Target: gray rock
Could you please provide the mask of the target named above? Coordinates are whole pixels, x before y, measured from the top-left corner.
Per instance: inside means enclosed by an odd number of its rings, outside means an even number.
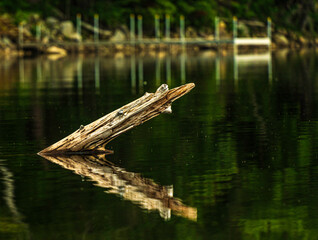
[[[277,33],[277,35],[276,33],[273,37],[274,42],[278,45],[281,46],[287,46],[289,43],[288,39],[285,36],[285,35]]]
[[[7,45],[11,45],[12,44],[11,40],[7,37],[3,37],[2,41],[3,43],[3,44]]]
[[[67,53],[65,49],[54,46],[52,46],[46,49],[46,51],[47,54],[53,54],[66,55]]]
[[[204,38],[207,40],[214,40],[215,38],[215,36],[213,35],[208,35]]]
[[[81,42],[82,40],[82,36],[77,33],[72,33],[72,34],[64,36],[65,38],[65,39],[77,42]]]
[[[70,21],[65,21],[61,23],[60,26],[60,30],[62,34],[62,35],[66,36],[70,36],[75,33],[74,26],[72,22]]]
[[[198,35],[195,29],[191,27],[187,27],[186,29],[185,36],[188,38],[196,38]]]
[[[126,36],[124,32],[118,29],[116,29],[113,36],[111,38],[110,36],[110,41],[116,42],[121,41],[122,41],[126,40]]]
[[[48,36],[44,36],[42,39],[42,43],[46,44],[49,43],[49,37]]]
[[[305,46],[309,44],[309,40],[302,36],[300,36],[298,40],[301,45]]]
[[[52,17],[48,17],[46,20],[46,25],[47,23],[48,27],[53,27],[59,24],[59,22],[56,18]]]

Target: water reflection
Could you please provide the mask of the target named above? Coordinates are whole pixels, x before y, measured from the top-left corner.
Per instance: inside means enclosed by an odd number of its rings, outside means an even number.
[[[155,82],[157,86],[160,86],[161,78],[161,60],[158,56],[155,61]]]
[[[134,53],[131,57],[131,64],[130,68],[131,74],[130,72],[131,78],[131,84],[132,94],[136,94],[136,88],[137,84],[136,83],[136,63],[135,56]]]
[[[83,56],[54,59],[50,57],[40,57],[36,59],[36,79],[37,85],[44,84],[50,79],[50,87],[58,87],[57,82],[63,83],[63,85],[76,83],[79,95],[82,93],[84,86],[84,79],[87,79],[87,73],[92,74],[96,91],[99,94],[102,75],[105,70],[110,69],[114,66],[118,71],[118,75],[129,70],[131,91],[132,95],[144,93],[146,85],[150,82],[149,76],[145,80],[145,63],[147,68],[153,68],[154,85],[158,86],[163,83],[167,83],[169,86],[174,84],[174,80],[178,80],[180,84],[185,84],[187,80],[187,76],[191,69],[192,61],[197,58],[212,60],[210,67],[215,72],[214,76],[217,86],[221,86],[221,79],[228,78],[232,73],[232,77],[236,82],[240,78],[244,78],[246,73],[250,73],[251,68],[258,68],[266,67],[269,82],[272,82],[272,57],[270,52],[259,54],[241,54],[228,52],[225,55],[221,52],[216,54],[212,52],[208,52],[195,56],[189,55],[189,53],[183,52],[176,56],[165,53],[158,54],[154,57],[134,54],[128,57],[108,58],[104,58],[101,56],[95,56],[85,57],[85,62]],[[19,72],[19,82],[25,86],[34,79],[32,73],[29,69],[33,60],[18,58]],[[90,66],[84,66],[91,62]],[[229,69],[232,64],[233,70]],[[197,79],[189,79],[193,81]]]
[[[315,239],[317,235],[317,226],[318,156],[318,97],[317,53],[312,51],[278,51],[257,60],[250,60],[242,54],[236,58],[238,81],[235,81],[234,55],[230,52],[202,52],[196,55],[186,54],[173,55],[159,54],[151,56],[140,55],[111,58],[100,56],[86,56],[78,66],[79,57],[69,56],[55,60],[44,57],[33,59],[0,59],[0,159],[7,159],[5,167],[12,175],[4,180],[4,173],[0,171],[2,192],[6,196],[13,196],[5,191],[9,183],[14,184],[14,196],[9,205],[4,198],[0,197],[0,235],[3,226],[12,226],[21,229],[9,207],[13,202],[30,227],[33,239],[45,239],[57,232],[64,234],[49,239],[67,239],[75,234],[78,239],[93,239],[114,238],[149,239],[149,232],[157,231],[152,235],[158,239],[265,239]],[[111,158],[123,168],[106,166],[106,170],[117,185],[112,185],[93,171],[102,171],[104,163],[91,166],[89,161],[76,165],[69,159],[63,163],[71,162],[70,168],[93,177],[106,186],[108,191],[115,194],[104,194],[101,188],[94,187],[90,183],[78,181],[78,176],[33,155],[38,151],[62,138],[82,124],[88,123],[129,102],[145,91],[152,92],[159,85],[170,80],[172,87],[180,85],[182,81],[195,81],[196,89],[176,104],[173,115],[159,117],[118,138],[109,145],[116,152]],[[158,212],[165,218],[169,218],[172,207],[146,193],[128,179],[121,178],[127,171],[122,169],[131,169],[163,185],[173,184],[174,193],[190,206],[198,208],[198,220],[194,222],[181,217],[173,217],[172,209],[170,221],[163,221]],[[138,205],[148,209],[144,202],[156,204],[154,213],[144,214]],[[118,201],[117,196],[134,201],[127,189],[133,189],[138,203],[134,205],[127,201]],[[82,74],[82,90],[78,90],[78,68]],[[156,184],[154,188],[160,193],[164,187]],[[83,173],[75,167],[84,166]]]
[[[239,73],[240,67],[243,71],[246,69],[250,67],[256,67],[263,66],[263,65],[267,66],[268,76],[269,81],[271,81],[272,77],[272,61],[271,52],[267,51],[269,52],[264,53],[252,54],[235,54],[233,55],[234,69],[234,79],[237,81],[239,78]]]
[[[143,91],[143,87],[145,83],[144,81],[143,66],[143,58],[140,57],[138,60],[138,70],[139,86],[139,92],[142,93]]]
[[[83,60],[81,56],[80,56],[77,61],[77,86],[80,92],[81,92],[83,85],[83,75],[82,77],[83,73],[82,75],[83,71]]]
[[[171,57],[169,54],[166,58],[166,83],[169,85],[167,86],[171,86]]]
[[[94,73],[95,79],[95,83],[96,93],[99,93],[100,85],[100,59],[98,55],[95,59],[94,65],[95,67],[95,75]]]
[[[4,217],[2,214],[0,217],[0,239],[2,234],[8,234],[7,236],[13,236],[19,239],[30,239],[28,225],[23,222],[23,218],[16,205],[15,200],[15,196],[14,177],[10,170],[0,162],[0,176],[2,175],[1,179],[4,187],[2,195],[7,208],[10,212],[11,217]],[[6,209],[4,208],[2,211]]]
[[[108,189],[105,192],[117,195],[125,199],[137,204],[142,208],[151,211],[158,210],[162,218],[167,219],[171,219],[171,212],[177,215],[196,221],[197,217],[197,209],[195,208],[184,205],[180,200],[173,197],[173,186],[161,186],[157,184],[151,179],[144,178],[140,174],[126,171],[125,169],[121,168],[106,160],[105,156],[74,155],[62,156],[58,156],[40,155],[48,160],[60,165],[65,168],[73,171],[77,174],[83,176],[88,177],[97,184],[95,185],[101,187]]]
[[[181,83],[184,84],[186,83],[186,54],[184,51],[180,56],[180,66],[181,78],[180,76],[181,80]]]

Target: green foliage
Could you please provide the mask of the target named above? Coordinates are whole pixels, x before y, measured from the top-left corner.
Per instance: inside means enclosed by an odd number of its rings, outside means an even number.
[[[17,24],[23,22],[27,22],[34,13],[26,11],[19,10],[15,13],[14,18],[14,19]]]
[[[129,16],[131,13],[143,15],[145,31],[148,32],[153,31],[153,18],[155,14],[159,14],[163,20],[166,13],[171,15],[171,20],[172,28],[176,29],[179,25],[179,16],[184,14],[186,21],[186,26],[192,26],[199,30],[208,28],[212,29],[214,25],[214,18],[217,16],[227,19],[231,22],[232,17],[236,15],[239,19],[250,20],[256,20],[265,22],[267,17],[271,17],[277,29],[282,28],[295,32],[313,34],[318,30],[318,0],[303,1],[297,0],[286,0],[282,1],[268,0],[234,0],[230,1],[220,0],[178,0],[174,1],[170,0],[156,0],[152,1],[140,0],[124,0],[120,1],[102,0],[85,1],[83,0],[69,0],[65,1],[59,0],[4,0],[0,2],[0,13],[8,12],[14,15],[17,23],[26,20],[31,12],[40,13],[44,18],[53,15],[63,19],[75,19],[76,13],[81,13],[85,21],[92,22],[93,16],[96,12],[100,16],[101,26],[108,28],[115,28],[123,24],[129,24]]]
[[[5,1],[0,1],[0,10],[3,12],[15,13],[21,10],[25,10],[29,8],[30,6],[30,5],[27,1],[19,0],[11,0],[13,1],[7,0],[3,0]]]

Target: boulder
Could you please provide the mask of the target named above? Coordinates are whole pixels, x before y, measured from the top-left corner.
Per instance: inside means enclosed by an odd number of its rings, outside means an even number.
[[[50,28],[55,26],[59,24],[59,22],[56,18],[52,17],[48,17],[46,20],[46,23],[49,28],[50,26]]]
[[[65,38],[66,39],[71,41],[80,42],[82,41],[82,36],[80,34],[76,33],[72,33],[72,34],[64,36]]]
[[[305,38],[302,36],[301,35],[298,39],[299,43],[304,46],[305,46],[309,44],[309,41]]]
[[[49,37],[47,36],[45,36],[43,37],[41,42],[44,44],[50,43],[49,42]]]
[[[196,38],[198,36],[197,32],[194,28],[190,27],[187,27],[185,33],[185,37],[190,38]]]
[[[63,56],[67,55],[67,54],[66,50],[55,46],[52,46],[46,49],[46,51],[47,54],[54,54],[63,55]]]
[[[60,25],[60,30],[63,36],[67,36],[65,37],[72,35],[74,32],[75,34],[75,29],[73,23],[70,21],[63,21]]]
[[[110,37],[110,41],[116,42],[121,41],[122,41],[126,40],[126,36],[124,32],[118,29],[116,29],[112,37]]]
[[[12,45],[12,41],[7,37],[3,37],[2,42],[4,45]]]
[[[289,41],[288,40],[285,36],[285,35],[277,33],[277,35],[276,33],[273,37],[274,42],[279,46],[287,46],[289,45]]]
[[[211,40],[209,41],[215,40],[215,36],[213,35],[207,35],[205,39],[207,40]]]

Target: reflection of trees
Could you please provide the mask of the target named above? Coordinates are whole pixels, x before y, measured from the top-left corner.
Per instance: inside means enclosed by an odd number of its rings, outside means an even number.
[[[155,183],[150,179],[141,177],[139,173],[127,172],[126,170],[116,166],[101,157],[85,155],[74,155],[60,156],[41,155],[45,158],[64,167],[65,168],[73,171],[77,174],[88,177],[95,182],[97,186],[107,188],[106,192],[118,195],[137,204],[142,208],[150,211],[157,210],[160,212],[160,216],[166,219],[169,219],[171,215],[171,211],[177,215],[183,216],[192,220],[196,220],[197,216],[197,212],[196,208],[189,207],[183,204],[179,199],[173,198],[173,190],[172,186],[161,186]]]
[[[307,222],[316,222],[316,217],[311,216],[312,211],[316,212],[317,198],[310,195],[311,192],[316,192],[317,184],[315,175],[318,138],[317,125],[317,112],[315,108],[315,93],[317,74],[314,66],[316,60],[313,54],[308,52],[301,53],[289,53],[289,60],[274,57],[275,74],[274,81],[270,83],[264,79],[263,74],[256,75],[248,74],[240,79],[237,90],[232,90],[230,85],[224,87],[224,95],[228,96],[226,106],[231,106],[231,111],[225,115],[224,120],[234,133],[231,137],[236,146],[235,150],[240,171],[240,187],[236,189],[236,203],[229,218],[235,221],[241,227],[240,231],[244,239],[261,239],[269,237],[280,239],[310,239],[318,232]],[[249,74],[248,68],[254,68],[252,64],[246,68]]]
[[[10,211],[11,217],[6,217],[3,215],[0,216],[0,239],[2,235],[9,239],[14,236],[14,239],[29,239],[29,233],[28,226],[22,221],[22,217],[15,203],[14,187],[13,174],[4,166],[0,165],[0,172],[2,173],[2,177],[4,188],[3,193],[3,197],[9,211]]]
[[[208,232],[213,236],[216,229],[222,229],[218,239],[223,239],[226,232],[236,232],[234,239],[260,239],[270,237],[300,239],[302,235],[313,240],[317,235],[317,210],[318,173],[317,162],[318,150],[317,93],[318,73],[315,68],[317,61],[316,53],[287,53],[286,58],[279,52],[273,52],[273,82],[267,81],[267,68],[257,68],[252,64],[241,67],[239,80],[234,84],[233,75],[232,57],[221,62],[221,79],[218,85],[214,79],[214,58],[210,57],[205,59],[201,57],[187,59],[187,79],[197,81],[196,90],[173,107],[176,115],[159,117],[118,139],[113,145],[116,151],[115,159],[146,159],[142,161],[124,161],[125,168],[136,168],[138,172],[148,173],[157,182],[174,183],[174,189],[178,196],[191,205],[197,206],[199,214],[198,225],[202,226],[202,233],[194,232],[193,237]],[[62,137],[65,133],[56,133],[56,129],[66,130],[80,126],[83,122],[88,122],[129,101],[135,97],[130,95],[129,63],[126,59],[116,60],[102,59],[101,66],[101,93],[98,97],[88,89],[89,82],[86,77],[92,75],[93,63],[88,57],[83,60],[83,90],[84,102],[80,105],[76,93],[62,94],[51,88],[60,84],[47,85],[45,94],[39,92],[30,100],[20,91],[20,101],[15,103],[25,110],[12,112],[11,118],[21,119],[30,106],[37,106],[35,101],[41,102],[38,120],[46,123],[41,125],[42,133],[36,139],[42,139],[46,135],[46,145]],[[128,185],[124,190],[133,189],[138,203],[145,208],[143,198],[148,198],[148,209],[157,203],[156,209],[163,208],[163,214],[168,212],[166,204],[139,190],[129,179],[129,174],[123,179],[122,173],[115,174],[116,167],[112,168],[107,166],[110,175],[116,175],[119,186],[107,187],[108,191],[117,194],[127,194],[122,198],[132,200],[130,195],[122,191],[121,181]],[[95,162],[91,168],[89,160],[83,164],[71,159],[69,167],[83,176],[95,175],[96,180],[104,182],[98,174],[87,171],[102,166]],[[28,132],[21,134],[27,129],[35,129],[32,124],[24,125],[19,123],[10,125],[10,133],[17,142],[28,138]],[[144,77],[148,83],[144,90],[152,90],[156,88],[154,72],[155,63],[144,61]],[[172,85],[180,85],[180,78],[178,61],[172,58]],[[8,116],[9,106],[0,111],[0,116]],[[186,234],[189,228],[188,224],[180,225]],[[154,187],[160,193],[164,193],[163,187]],[[162,82],[166,75],[161,71]],[[68,161],[56,160],[66,165]],[[76,92],[73,85],[70,91]],[[32,72],[27,70],[25,76]],[[7,131],[3,126],[3,134]],[[159,157],[153,161],[153,156]]]

